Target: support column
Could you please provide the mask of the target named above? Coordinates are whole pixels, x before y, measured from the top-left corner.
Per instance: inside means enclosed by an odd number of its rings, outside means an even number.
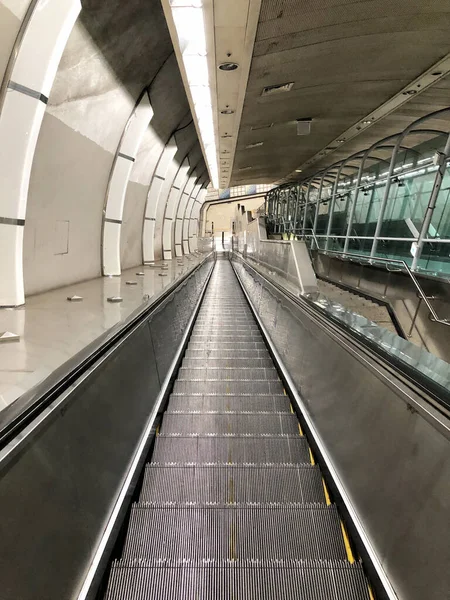
[[[144,134],[153,116],[153,112],[148,95],[145,89],[127,123],[118,147],[110,175],[107,190],[103,221],[102,242],[102,271],[105,276],[117,276],[121,274],[120,253],[120,238],[125,198],[131,172]]]
[[[412,263],[412,270],[417,270],[418,262],[422,253],[424,245],[424,241],[428,235],[429,228],[440,190],[447,166],[447,161],[450,154],[450,133],[449,135],[443,153],[439,153],[438,159],[439,161],[439,167],[436,173],[435,179],[428,206],[427,207],[417,243],[415,252]]]
[[[0,306],[16,306],[24,303],[23,254],[23,238],[30,176],[36,145],[49,96],[61,57],[76,19],[81,9],[80,0],[41,0],[31,5],[23,22],[9,62],[3,89],[3,102],[0,109]]]
[[[143,260],[144,264],[154,262],[155,258],[154,249],[154,240],[157,209],[158,203],[165,180],[170,166],[177,150],[176,140],[173,135],[166,145],[163,151],[157,166],[150,185],[145,212],[143,232]]]
[[[201,177],[194,187],[191,195],[188,200],[184,214],[182,228],[182,234],[183,254],[190,254],[189,243],[189,232],[190,218],[192,210],[193,205],[196,200],[202,186],[203,181],[203,177]]]
[[[206,187],[203,187],[200,191],[195,201],[192,206],[191,214],[189,222],[189,232],[188,236],[189,242],[189,251],[192,253],[198,249],[198,234],[199,220],[200,210],[204,202],[207,192]]]
[[[175,217],[180,198],[188,181],[188,174],[190,167],[188,157],[186,157],[183,162],[176,176],[170,191],[166,205],[163,226],[163,257],[165,260],[172,259],[172,241]]]
[[[175,256],[179,257],[183,256],[183,222],[187,204],[192,193],[196,182],[198,178],[197,172],[194,170],[190,176],[183,192],[180,198],[177,209],[174,233],[174,248]]]

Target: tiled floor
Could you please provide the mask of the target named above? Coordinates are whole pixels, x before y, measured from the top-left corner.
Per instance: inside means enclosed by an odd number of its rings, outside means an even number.
[[[167,261],[168,269],[163,271],[154,267],[138,267],[124,271],[121,277],[99,278],[65,287],[27,298],[25,306],[14,309],[0,309],[0,332],[9,331],[20,335],[20,341],[0,344],[0,411],[39,382],[110,328],[127,317],[143,303],[143,297],[147,294],[152,301],[161,294],[165,288],[200,262],[201,257],[193,257],[189,260],[185,257],[182,265],[175,260]],[[108,303],[107,297],[120,295],[124,300],[117,304]],[[68,302],[67,297],[74,295],[84,296],[82,302]],[[136,281],[137,285],[125,285],[128,280]],[[144,272],[144,276],[136,276],[139,271]]]

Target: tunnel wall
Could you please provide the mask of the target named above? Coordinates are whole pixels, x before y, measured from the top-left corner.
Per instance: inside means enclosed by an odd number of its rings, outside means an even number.
[[[154,234],[147,242],[156,260],[163,257],[163,226],[168,198],[183,161],[188,161],[188,170],[178,182],[183,189],[194,170],[203,175],[205,168],[185,92],[162,9],[159,2],[82,0],[80,13],[67,39],[46,104],[32,162],[23,231],[23,277],[25,294],[32,294],[99,276],[104,272],[103,244],[106,232],[120,228],[118,249],[121,269],[143,264],[144,218],[149,209],[149,190],[159,161],[170,138],[174,136],[178,148],[168,168],[155,213]],[[4,77],[6,66],[27,10],[33,2],[25,1],[0,0],[0,77]],[[153,114],[148,126],[133,146],[136,155],[123,159],[120,154],[127,131],[133,124],[137,103],[146,89]],[[109,191],[121,171],[125,191],[121,218],[113,218],[113,225],[105,212]],[[19,290],[13,294],[16,301],[11,303],[0,285],[0,305],[22,304]],[[133,163],[125,176],[119,163],[128,160]],[[175,247],[175,227],[172,227],[170,247]],[[60,0],[68,4],[79,0]],[[36,11],[43,0],[37,0]],[[16,254],[16,265],[21,262]]]

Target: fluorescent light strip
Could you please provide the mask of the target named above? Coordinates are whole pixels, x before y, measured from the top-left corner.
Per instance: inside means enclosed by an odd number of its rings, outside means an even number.
[[[218,176],[217,145],[213,109],[212,92],[208,66],[208,47],[205,26],[205,14],[202,0],[170,0],[170,9],[172,16],[185,73],[197,124],[197,128],[200,136],[213,187],[218,188]]]

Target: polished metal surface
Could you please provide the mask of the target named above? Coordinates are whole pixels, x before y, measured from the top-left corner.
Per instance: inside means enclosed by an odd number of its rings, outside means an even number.
[[[360,561],[354,562],[338,511],[331,502],[319,468],[312,459],[312,455],[244,296],[228,261],[218,259],[156,439],[151,461],[147,464],[138,502],[133,505],[120,560],[113,564],[106,593],[106,600],[126,600],[152,598],[278,599],[297,598],[305,600],[324,599],[369,600],[369,586],[362,573]]]
[[[413,342],[446,362],[450,362],[450,341],[449,328],[441,323],[430,318],[430,309],[420,297],[414,282],[393,265],[388,270],[380,265],[370,265],[365,261],[354,259],[343,260],[337,256],[314,253],[314,265],[317,275],[366,293],[389,302],[405,332],[410,335]],[[433,309],[440,319],[450,320],[450,285],[446,281],[424,276],[416,273],[415,277]]]
[[[184,336],[188,335],[194,309],[201,295],[212,266],[211,259],[196,270],[175,289],[119,342],[101,358],[60,397],[51,404],[0,452],[0,509],[3,515],[0,525],[0,575],[2,600],[20,600],[79,598],[85,581],[98,561],[98,552],[111,518],[118,511],[118,503],[129,498],[129,487],[123,488],[131,470],[136,468],[135,462],[138,450],[154,431],[157,406],[162,386],[167,386],[170,366],[179,351]],[[165,322],[171,322],[170,335],[160,325]]]
[[[450,561],[447,527],[450,510],[450,426],[448,419],[434,410],[418,392],[402,383],[379,363],[342,336],[322,319],[316,318],[296,301],[289,298],[249,266],[236,258],[233,263],[275,348],[300,394],[300,402],[306,418],[314,427],[317,442],[349,503],[349,512],[354,514],[381,570],[394,589],[394,597],[411,600],[441,600],[450,588],[448,565]]]

